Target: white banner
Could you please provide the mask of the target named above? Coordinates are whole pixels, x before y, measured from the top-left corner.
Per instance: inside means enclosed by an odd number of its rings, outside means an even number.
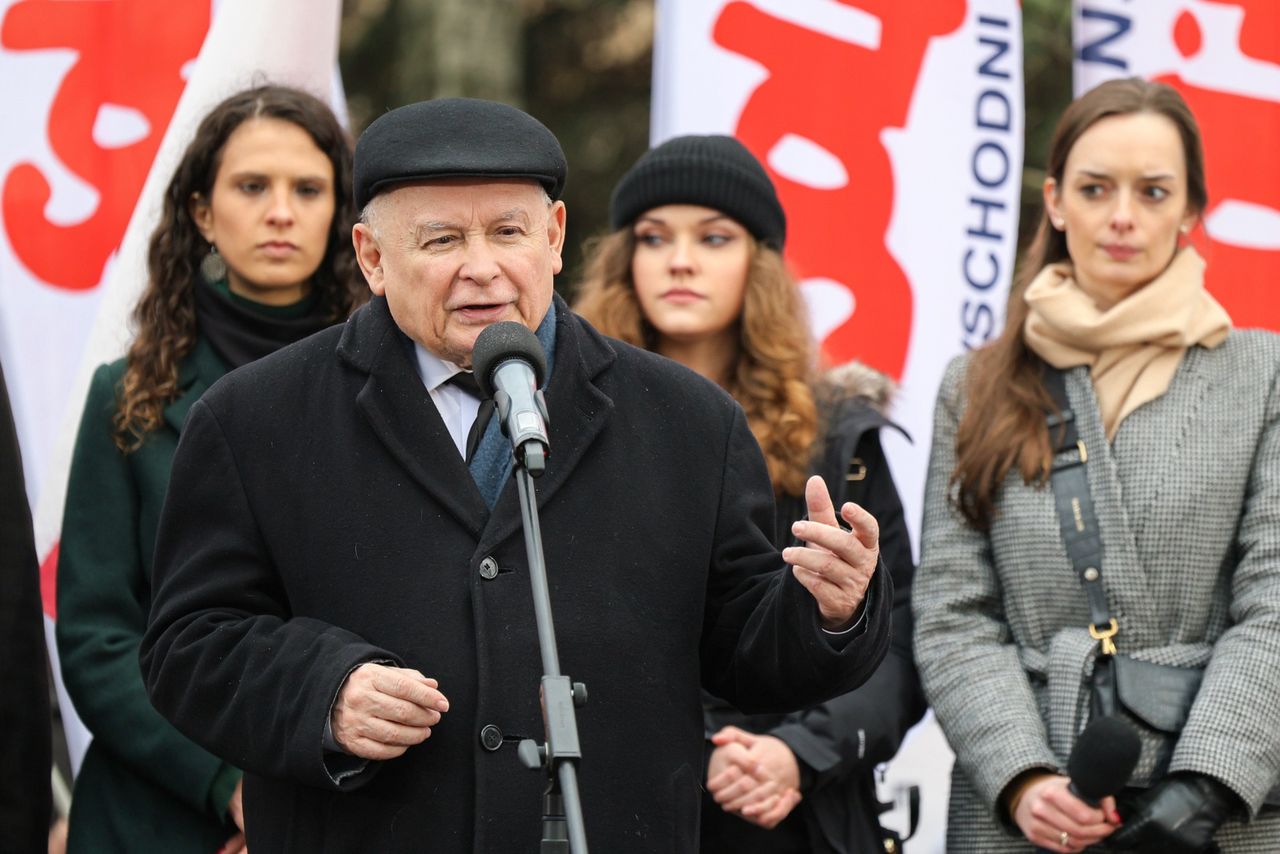
[[[711,0],[695,3],[659,0],[654,75],[653,142],[686,133],[728,133],[737,136],[767,165],[788,216],[787,258],[810,308],[813,327],[831,364],[857,358],[902,382],[893,415],[915,438],[910,446],[887,431],[885,441],[917,549],[923,486],[936,388],[949,358],[999,333],[1015,254],[1021,183],[1023,124],[1021,21],[1017,0],[932,0],[927,4],[886,0]],[[918,728],[890,770],[890,781],[923,783],[924,822],[911,851],[942,851],[950,756],[935,726]]]
[[[1229,312],[1236,326],[1280,329],[1280,299],[1274,291],[1280,276],[1280,133],[1280,4],[1272,0],[1181,0],[1137,4],[1120,0],[1075,0],[1073,29],[1076,48],[1074,87],[1077,95],[1113,77],[1139,76],[1164,82],[1179,90],[1197,118],[1203,136],[1206,172],[1210,203],[1202,226],[1192,238],[1208,262],[1206,285]]]
[[[31,497],[46,616],[55,619],[53,580],[70,457],[90,376],[98,365],[122,356],[130,336],[128,319],[146,281],[146,247],[159,216],[163,192],[201,117],[232,92],[268,81],[298,86],[342,105],[335,74],[340,0],[139,0],[0,0],[0,92],[9,111],[0,146],[0,354],[5,364]],[[88,737],[71,712],[55,666],[69,744],[77,768]]]
[[[5,365],[22,448],[29,494],[35,504],[101,296],[102,286],[210,23],[211,0],[134,0],[130,3],[41,0],[0,0],[0,88],[7,118],[0,139],[0,357]]]
[[[135,0],[131,2],[54,2],[50,0],[0,0],[0,90],[8,119],[0,136],[0,359],[4,364],[23,458],[28,495],[36,510],[37,540],[48,639],[73,768],[77,768],[89,740],[64,693],[52,638],[56,541],[71,447],[57,449],[66,424],[73,437],[89,379],[82,368],[86,347],[120,243],[210,24],[211,0]],[[48,481],[58,481],[55,504],[38,502]]]

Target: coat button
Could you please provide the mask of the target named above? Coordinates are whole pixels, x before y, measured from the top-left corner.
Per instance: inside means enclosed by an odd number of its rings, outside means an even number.
[[[489,751],[496,751],[502,746],[503,740],[503,733],[496,725],[488,724],[483,727],[480,732],[480,740],[483,747]]]
[[[480,562],[479,571],[481,577],[487,580],[492,580],[497,576],[499,571],[497,561],[491,556],[487,556]]]

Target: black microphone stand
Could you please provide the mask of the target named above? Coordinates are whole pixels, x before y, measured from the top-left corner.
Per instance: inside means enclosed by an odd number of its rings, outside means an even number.
[[[522,762],[532,770],[545,769],[548,781],[543,796],[542,836],[539,854],[587,854],[588,850],[576,770],[582,754],[578,735],[575,708],[586,703],[586,685],[572,682],[560,671],[534,485],[534,480],[545,468],[546,449],[539,441],[527,441],[514,450],[514,473],[517,483],[543,671],[540,694],[547,743],[541,745],[528,738],[518,744],[518,754]],[[498,391],[495,401],[505,429],[504,394]]]

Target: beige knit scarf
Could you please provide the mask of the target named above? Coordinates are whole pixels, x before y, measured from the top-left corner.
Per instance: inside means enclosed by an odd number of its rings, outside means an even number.
[[[1047,265],[1028,286],[1024,296],[1030,310],[1023,332],[1028,346],[1048,363],[1059,368],[1088,364],[1108,440],[1113,439],[1121,421],[1138,407],[1165,393],[1188,347],[1198,344],[1213,349],[1226,338],[1232,324],[1226,311],[1203,287],[1204,262],[1192,246],[1179,251],[1170,265],[1157,278],[1104,311],[1074,281],[1070,262]]]

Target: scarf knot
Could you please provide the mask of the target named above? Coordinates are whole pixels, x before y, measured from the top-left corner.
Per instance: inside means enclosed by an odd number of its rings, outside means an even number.
[[[1124,418],[1142,405],[1164,395],[1188,348],[1197,345],[1212,349],[1226,339],[1232,325],[1226,310],[1204,289],[1204,261],[1192,246],[1182,248],[1159,276],[1110,307],[1101,309],[1074,279],[1070,261],[1047,265],[1029,284],[1024,295],[1029,311],[1023,330],[1027,345],[1050,365],[1061,369],[1088,364],[1107,438],[1111,441]]]

